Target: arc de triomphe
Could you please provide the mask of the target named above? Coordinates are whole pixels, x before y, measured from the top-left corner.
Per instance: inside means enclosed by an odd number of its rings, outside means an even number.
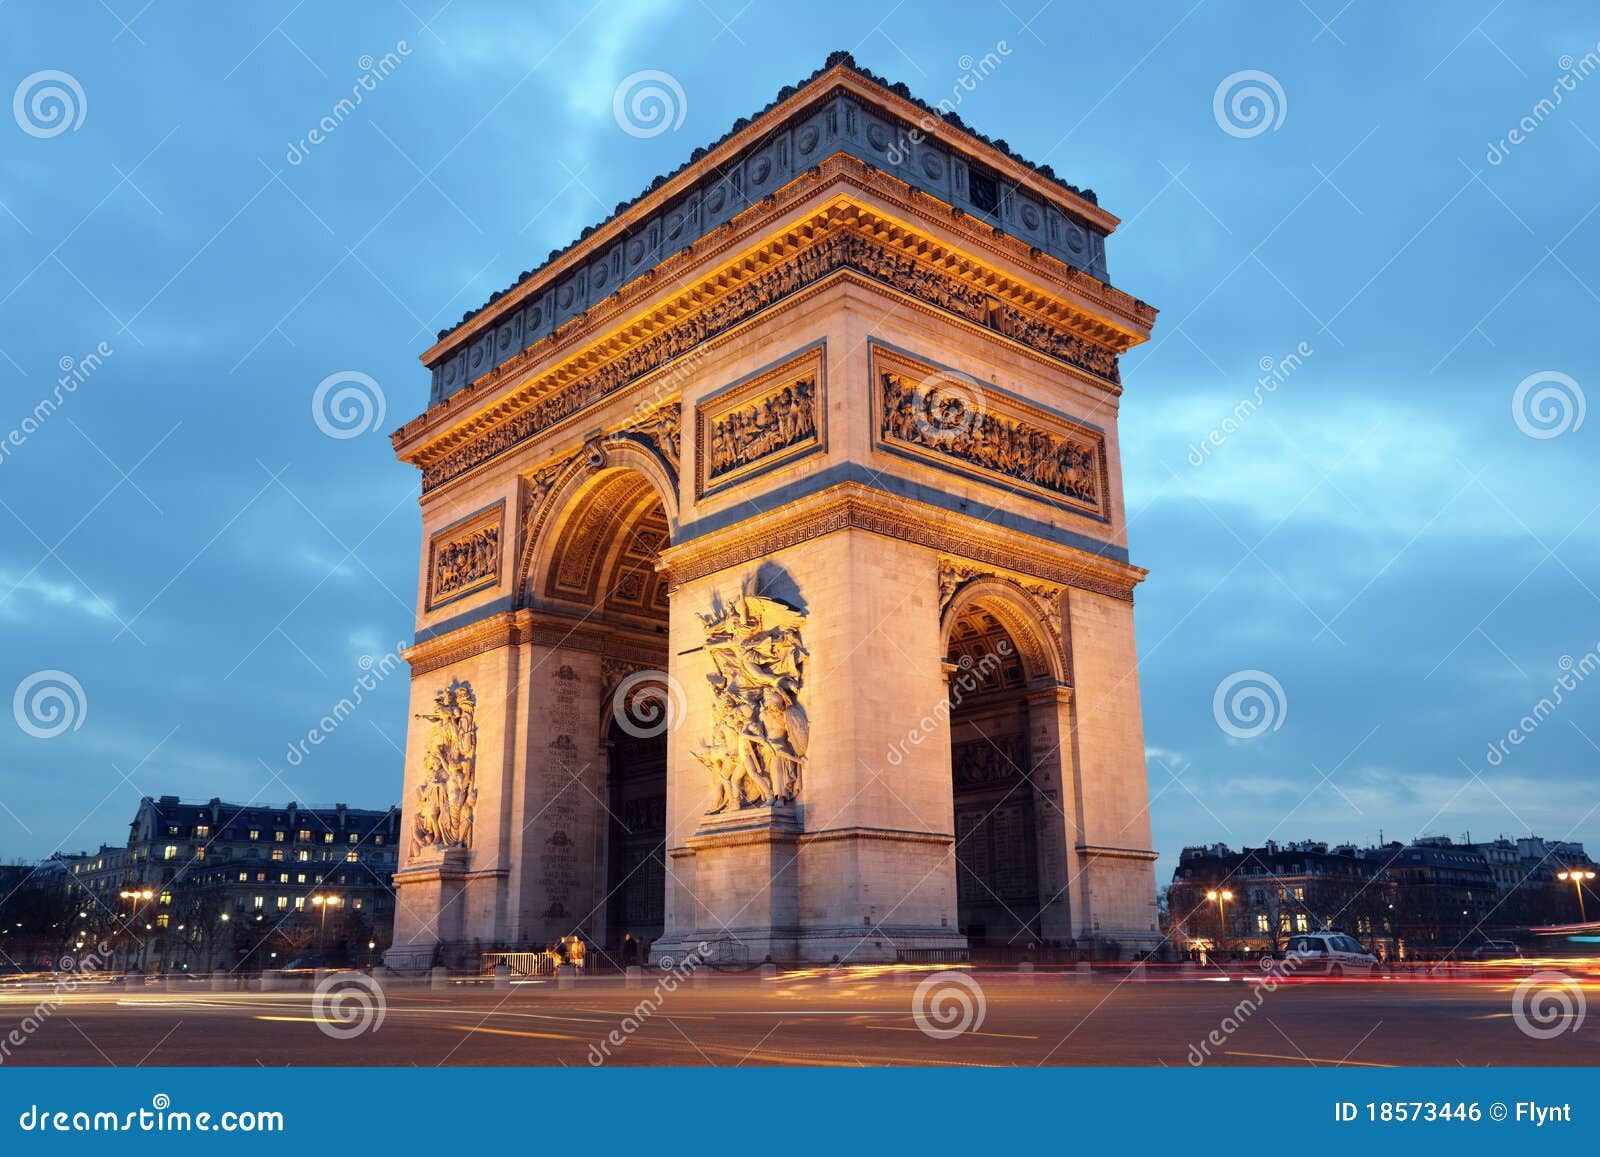
[[[836,55],[819,71],[442,335],[422,358],[433,374],[430,408],[393,435],[397,456],[422,471],[422,542],[395,943],[386,961],[399,969],[468,961],[477,950],[543,946],[572,935],[619,959],[671,955],[703,942],[728,961],[882,961],[1075,944],[1123,954],[1158,942],[1131,595],[1145,572],[1129,563],[1117,433],[1120,354],[1148,337],[1156,311],[1108,284],[1103,243],[1118,221],[1094,199]]]

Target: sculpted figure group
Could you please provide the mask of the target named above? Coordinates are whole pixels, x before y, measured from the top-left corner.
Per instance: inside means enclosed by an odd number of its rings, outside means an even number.
[[[707,677],[714,695],[713,733],[695,754],[710,773],[713,789],[712,814],[796,799],[800,792],[810,725],[799,698],[807,652],[799,629],[801,613],[775,600],[745,593],[729,604],[701,617],[706,633],[706,647],[715,671]]]
[[[464,538],[452,541],[440,547],[435,557],[433,575],[435,597],[447,595],[476,581],[497,572],[499,564],[500,530],[496,525],[478,531]]]
[[[892,372],[883,373],[883,434],[888,438],[929,449],[1090,504],[1099,505],[1095,448],[1062,437],[1025,422],[963,408],[953,412],[948,407],[964,405],[945,399],[936,403],[931,393],[920,391],[916,383]]]
[[[436,694],[433,712],[415,716],[432,723],[424,748],[413,831],[413,852],[429,848],[470,847],[478,791],[475,785],[475,759],[476,749],[475,698],[469,682],[457,680]]]
[[[708,477],[716,478],[736,468],[811,438],[816,435],[815,382],[803,378],[766,398],[738,408],[713,422],[709,442],[710,461]]]

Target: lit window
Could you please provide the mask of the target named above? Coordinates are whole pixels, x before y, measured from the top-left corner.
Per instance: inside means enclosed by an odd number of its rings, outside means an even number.
[[[170,906],[172,899],[171,891],[164,891],[160,894],[159,903],[163,906]]]
[[[290,878],[289,873],[285,872],[279,874],[279,882],[285,884],[289,883]]]
[[[212,832],[208,825],[197,825],[194,833],[196,838],[208,838]]]
[[[324,843],[333,843],[335,838],[334,833],[330,831],[324,833]]]
[[[240,871],[238,875],[239,882],[247,882],[249,877],[249,872]]]
[[[359,851],[352,849],[346,852],[346,862],[353,863],[359,862]]]
[[[259,840],[261,834],[260,829],[250,829],[248,835],[249,840],[254,841]]]
[[[348,842],[351,844],[355,844],[359,842],[359,838],[357,833],[350,833],[348,837]]]
[[[302,849],[297,852],[297,861],[302,862],[308,862],[310,859],[310,850]]]
[[[163,859],[168,860],[176,859],[177,854],[177,847],[172,845],[167,845],[164,849]]]
[[[300,829],[297,834],[298,840],[302,842],[308,842],[312,839],[310,829]]]
[[[352,907],[357,910],[361,910],[364,906],[364,902],[362,898],[358,897],[352,901]]]
[[[264,908],[264,897],[258,895],[253,897],[253,909],[259,911]]]
[[[271,853],[271,861],[280,862],[284,860],[284,850],[280,848],[274,848]]]
[[[194,858],[197,860],[203,861],[206,857],[207,849],[203,844],[195,849]]]
[[[168,834],[173,835],[179,834],[180,828],[176,825],[168,825]]]
[[[279,911],[286,911],[288,908],[288,897],[279,895],[276,899],[276,906]]]
[[[1299,932],[1304,932],[1308,931],[1308,917],[1305,913],[1300,913],[1295,915],[1295,930]]]
[[[307,874],[302,872],[297,875],[297,883],[304,884],[307,882]]]
[[[297,911],[302,911],[305,906],[305,896],[295,897],[294,906]]]
[[[258,871],[255,875],[256,882],[264,882],[266,878],[266,873]]]
[[[156,923],[158,927],[165,928],[169,926],[170,918],[168,914],[163,913],[157,916]]]
[[[280,843],[285,842],[286,832],[282,830],[274,831],[274,841]]]
[[[384,843],[384,839],[383,835],[379,834],[374,836],[374,843],[377,845],[381,845]]]
[[[1295,901],[1304,901],[1304,887],[1295,887],[1293,890]]]
[[[1257,931],[1261,933],[1267,933],[1269,929],[1268,917],[1264,914],[1258,914],[1256,918]]]

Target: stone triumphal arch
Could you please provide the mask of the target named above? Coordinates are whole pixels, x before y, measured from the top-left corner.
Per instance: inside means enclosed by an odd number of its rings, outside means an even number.
[[[395,943],[387,963],[405,969],[578,937],[616,959],[676,955],[702,942],[729,961],[876,961],[1051,943],[1123,953],[1158,942],[1132,607],[1142,570],[1129,564],[1118,445],[1119,355],[1148,337],[1155,310],[1109,285],[1103,243],[1118,222],[1094,198],[863,71],[843,54],[446,332],[422,358],[433,374],[430,407],[394,434],[397,456],[422,471],[422,542]]]

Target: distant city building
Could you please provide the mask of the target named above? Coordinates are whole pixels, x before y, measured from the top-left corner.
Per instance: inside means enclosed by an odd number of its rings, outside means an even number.
[[[62,858],[74,905],[72,940],[111,938],[119,966],[159,970],[254,969],[285,966],[297,960],[366,963],[388,946],[394,922],[392,878],[399,836],[399,809],[307,808],[293,802],[283,807],[230,804],[215,798],[200,804],[169,796],[142,798],[125,848],[104,845],[95,853]]]
[[[1223,844],[1184,848],[1167,894],[1168,933],[1180,950],[1244,955],[1281,952],[1289,935],[1331,927],[1350,933],[1386,958],[1433,958],[1468,954],[1486,940],[1526,932],[1529,926],[1577,922],[1580,911],[1575,887],[1557,873],[1594,868],[1581,843],[1545,840],[1537,836],[1472,843],[1439,836],[1364,848],[1307,841],[1233,850]]]

